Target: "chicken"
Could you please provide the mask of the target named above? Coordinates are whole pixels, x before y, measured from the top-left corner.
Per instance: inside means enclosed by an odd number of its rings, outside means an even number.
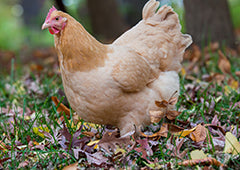
[[[149,112],[154,111],[166,112],[167,111],[155,105],[155,101],[169,100],[176,90],[179,92],[179,80],[178,73],[181,68],[181,62],[185,50],[192,42],[190,35],[182,34],[177,14],[173,11],[171,7],[165,6],[159,8],[159,2],[155,0],[150,0],[145,5],[142,12],[143,18],[138,24],[126,32],[111,44],[106,45],[99,42],[86,31],[82,25],[69,15],[60,11],[53,7],[51,8],[43,25],[42,30],[48,28],[50,33],[54,35],[55,45],[58,56],[64,90],[68,100],[71,106],[83,120],[94,123],[117,126],[120,130],[120,134],[123,135],[136,130],[138,134],[141,128],[151,123],[150,119]],[[170,110],[174,110],[174,106],[171,106]],[[177,92],[174,97],[179,97]]]

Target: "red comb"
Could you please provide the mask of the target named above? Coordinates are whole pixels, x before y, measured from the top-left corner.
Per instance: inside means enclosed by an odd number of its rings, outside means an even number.
[[[49,19],[53,11],[57,10],[53,5],[52,7],[49,11],[47,16],[46,19],[47,21]]]

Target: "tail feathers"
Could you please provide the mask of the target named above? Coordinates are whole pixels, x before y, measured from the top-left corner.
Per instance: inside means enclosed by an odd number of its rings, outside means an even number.
[[[190,35],[186,34],[182,34],[182,39],[181,44],[183,49],[184,48],[185,51],[185,48],[189,47],[192,43],[192,37]]]
[[[171,7],[165,5],[160,8],[159,7],[159,2],[155,0],[149,0],[146,4],[143,9],[143,19],[145,22],[147,24],[155,26],[160,27],[159,29],[164,30],[162,31],[167,32],[172,36],[176,37],[178,45],[181,49],[185,50],[192,42],[192,39],[190,35],[184,34],[181,33],[181,26],[179,22],[178,16],[173,10]]]
[[[151,17],[155,15],[156,11],[159,6],[160,3],[158,1],[154,0],[151,0],[147,2],[144,7],[142,13],[144,21],[145,20],[146,20]]]
[[[178,20],[178,16],[177,15],[170,6],[167,6],[165,5],[160,8],[159,7],[159,2],[155,0],[149,0],[145,5],[142,12],[143,20],[148,21],[154,21],[158,23],[160,22],[169,20],[174,19],[175,21]],[[172,18],[173,17],[175,18]]]

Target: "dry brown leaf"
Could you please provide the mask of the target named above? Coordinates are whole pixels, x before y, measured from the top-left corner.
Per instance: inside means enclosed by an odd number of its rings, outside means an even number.
[[[64,167],[63,170],[77,170],[78,168],[77,169],[78,165],[78,162],[77,162],[73,164],[71,164],[69,165]]]
[[[221,73],[227,74],[231,74],[231,65],[229,61],[226,56],[225,56],[221,50],[218,50],[219,57],[218,64],[219,69],[223,72]]]
[[[198,164],[205,165],[210,165],[208,164],[213,165],[220,167],[218,166],[225,167],[225,165],[218,161],[214,158],[208,157],[209,158],[200,159],[190,160],[186,160],[182,162],[178,163],[178,165],[185,166],[194,166]]]
[[[86,131],[83,131],[82,134],[90,137],[94,137],[95,135],[95,133]]]
[[[99,142],[98,145],[102,148],[109,153],[112,151],[112,153],[113,151],[114,153],[117,148],[117,146],[118,144],[121,148],[123,145],[127,145],[131,144],[131,141],[130,136],[122,137],[118,137],[118,135],[119,135],[117,131],[113,131],[115,132],[110,133],[112,132],[105,132],[102,138]]]
[[[168,133],[170,133],[174,134],[179,132],[183,130],[184,128],[181,127],[173,124],[163,123],[159,131],[151,135],[147,135],[143,133],[141,135],[144,137],[150,138],[161,137],[167,137]]]
[[[160,110],[162,111],[151,111],[150,116],[151,121],[152,123],[156,123],[159,122],[164,115],[165,112],[167,114],[165,114],[168,119],[171,120],[175,119],[175,118],[181,113],[173,110],[169,110],[169,105],[173,106],[176,105],[178,98],[176,97],[174,97],[177,92],[176,90],[172,95],[168,101],[164,100],[160,101],[155,101],[156,106],[160,107],[161,109],[165,109],[164,111]]]
[[[162,101],[155,101],[155,103],[158,107],[163,108],[167,108],[168,106],[168,101],[164,100]]]
[[[192,48],[190,51],[190,55],[188,59],[193,62],[194,62],[198,61],[201,57],[201,51],[199,47],[199,45],[198,47],[195,43],[194,45],[193,43]]]
[[[201,57],[201,52],[200,48],[196,45],[194,45],[196,44],[192,45],[192,49],[191,54],[189,58],[189,59],[191,62],[187,68],[185,69],[188,71],[190,71],[194,69],[197,65],[197,64]]]
[[[217,42],[211,42],[210,45],[204,48],[204,53],[209,53],[209,51],[212,52],[214,52],[218,50],[219,48],[219,43]]]
[[[190,134],[190,138],[194,141],[197,142],[204,141],[206,138],[206,128],[200,124],[199,123],[196,127],[195,131],[194,131]]]
[[[172,120],[176,119],[177,116],[181,114],[181,112],[176,111],[172,110],[174,111],[169,111],[166,113],[166,117],[170,120]]]
[[[141,135],[144,137],[149,138],[162,137],[160,136],[164,137],[167,137],[168,131],[168,124],[167,123],[163,123],[160,130],[157,132],[151,135],[147,135],[141,132]]]
[[[165,113],[161,111],[149,111],[150,119],[151,119],[151,123],[158,123],[165,115]]]
[[[31,63],[30,68],[32,72],[36,71],[37,72],[41,72],[43,70],[43,66],[38,64],[32,64]]]
[[[58,97],[52,96],[51,99],[54,103],[57,108],[58,105],[57,111],[62,114],[63,114],[63,112],[66,114],[67,118],[70,118],[70,112],[69,108],[67,108],[64,104],[60,103],[59,105],[59,100],[56,98]]]
[[[215,81],[220,85],[225,79],[225,75],[217,73],[216,72],[213,76]]]
[[[178,99],[177,97],[174,97],[170,98],[171,99],[167,102],[171,105],[175,105],[177,103]]]

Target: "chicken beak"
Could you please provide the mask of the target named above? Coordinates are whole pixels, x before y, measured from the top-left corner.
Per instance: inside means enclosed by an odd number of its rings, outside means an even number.
[[[47,21],[47,23],[45,22],[42,26],[42,30],[50,27],[50,25]]]

